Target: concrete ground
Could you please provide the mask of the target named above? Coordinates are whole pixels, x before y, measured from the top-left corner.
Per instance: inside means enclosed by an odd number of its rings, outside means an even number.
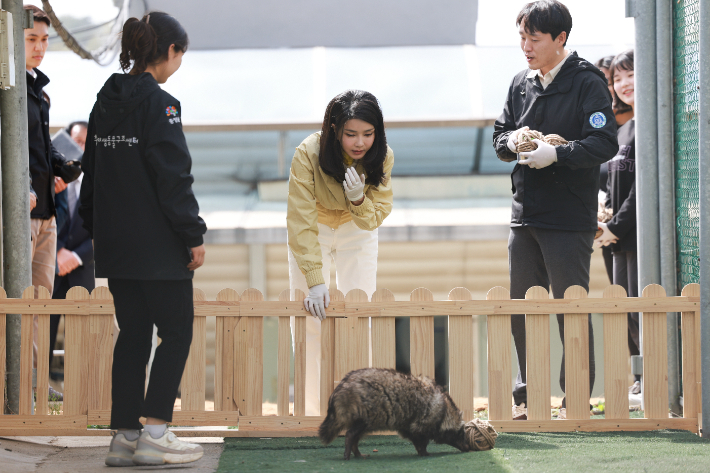
[[[8,473],[50,472],[55,473],[81,473],[118,471],[180,469],[181,472],[210,473],[216,471],[223,448],[223,438],[193,438],[188,441],[201,444],[205,452],[203,458],[193,463],[182,465],[148,466],[138,466],[127,468],[110,468],[103,464],[111,437],[86,437],[0,437],[0,471]]]

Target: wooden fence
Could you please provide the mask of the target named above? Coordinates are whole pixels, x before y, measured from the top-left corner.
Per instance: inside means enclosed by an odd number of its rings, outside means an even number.
[[[545,288],[531,287],[524,300],[511,300],[507,290],[498,286],[489,291],[486,300],[473,300],[465,287],[451,290],[448,301],[434,301],[431,292],[423,287],[411,292],[410,301],[395,301],[391,291],[380,289],[369,300],[362,290],[332,293],[321,335],[321,413],[336,383],[350,370],[368,366],[370,347],[372,367],[395,368],[395,317],[410,317],[411,372],[434,377],[434,315],[449,315],[449,392],[468,420],[474,417],[474,315],[487,315],[488,351],[489,418],[499,432],[648,430],[674,428],[697,432],[700,407],[700,355],[699,286],[691,283],[679,297],[666,297],[662,286],[648,285],[640,298],[627,298],[622,287],[608,286],[602,298],[587,298],[587,293],[578,286],[568,288],[563,299],[550,299]],[[310,315],[302,308],[303,293],[297,290],[295,300],[289,300],[289,291],[284,291],[277,301],[264,301],[260,292],[249,288],[240,295],[232,289],[221,290],[216,301],[206,301],[203,291],[194,289],[195,314],[193,342],[181,383],[181,409],[174,412],[173,423],[178,426],[204,426],[198,430],[174,428],[179,436],[314,436],[322,418],[305,416],[306,317]],[[21,299],[8,299],[0,287],[0,384],[5,380],[5,314],[22,314],[20,412],[15,415],[0,415],[0,435],[106,435],[108,429],[87,429],[87,425],[108,425],[110,420],[114,305],[108,288],[98,287],[91,294],[81,287],[71,288],[65,300],[52,300],[47,290],[40,287],[38,300],[34,299],[34,287],[28,287]],[[629,419],[628,390],[627,312],[643,312],[644,379],[645,419]],[[511,314],[526,313],[527,339],[528,421],[512,421]],[[670,418],[668,406],[666,330],[667,312],[682,312],[682,357],[684,393],[684,418]],[[550,314],[565,313],[566,420],[550,420]],[[603,313],[605,419],[590,419],[589,401],[588,313]],[[49,315],[53,313],[66,313],[64,400],[60,415],[51,415],[48,406]],[[263,378],[263,317],[278,317],[278,359],[277,416],[262,416]],[[215,410],[205,411],[206,317],[216,317]],[[37,407],[33,413],[32,360],[32,314],[39,314],[39,361],[37,369]],[[289,414],[289,364],[292,347],[289,320],[295,318],[294,415]],[[0,396],[4,404],[4,384]]]

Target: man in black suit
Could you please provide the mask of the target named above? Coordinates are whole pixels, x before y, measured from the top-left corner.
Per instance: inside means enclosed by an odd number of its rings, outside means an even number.
[[[53,299],[64,299],[69,289],[76,286],[81,286],[92,292],[95,286],[93,249],[90,235],[83,227],[83,221],[78,213],[79,195],[83,174],[65,188],[67,189],[57,196],[65,194],[68,204],[68,213],[66,222],[59,231],[57,238],[57,263],[58,269],[54,284]],[[88,126],[86,122],[74,122],[67,127],[67,131],[73,139],[83,150]],[[50,366],[53,358],[53,351],[56,341],[60,315],[56,314],[50,316]]]

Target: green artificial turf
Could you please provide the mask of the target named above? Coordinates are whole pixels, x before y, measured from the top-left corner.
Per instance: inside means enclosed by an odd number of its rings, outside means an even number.
[[[360,442],[360,452],[370,455],[367,459],[343,461],[344,438],[340,437],[329,446],[323,446],[317,438],[278,438],[266,439],[244,438],[226,438],[217,472],[257,471],[312,472],[364,471],[419,472],[462,471],[489,472],[568,472],[579,473],[604,471],[635,472],[697,472],[710,470],[710,442],[686,431],[654,431],[649,432],[561,433],[500,434],[493,451],[461,453],[449,446],[429,444],[430,457],[418,457],[411,443],[394,436],[370,436]]]

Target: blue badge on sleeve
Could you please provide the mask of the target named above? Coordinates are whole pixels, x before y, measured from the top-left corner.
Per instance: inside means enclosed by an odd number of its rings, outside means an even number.
[[[595,112],[590,116],[589,121],[591,126],[595,128],[601,128],[605,126],[607,122],[607,120],[605,116],[602,112]]]

